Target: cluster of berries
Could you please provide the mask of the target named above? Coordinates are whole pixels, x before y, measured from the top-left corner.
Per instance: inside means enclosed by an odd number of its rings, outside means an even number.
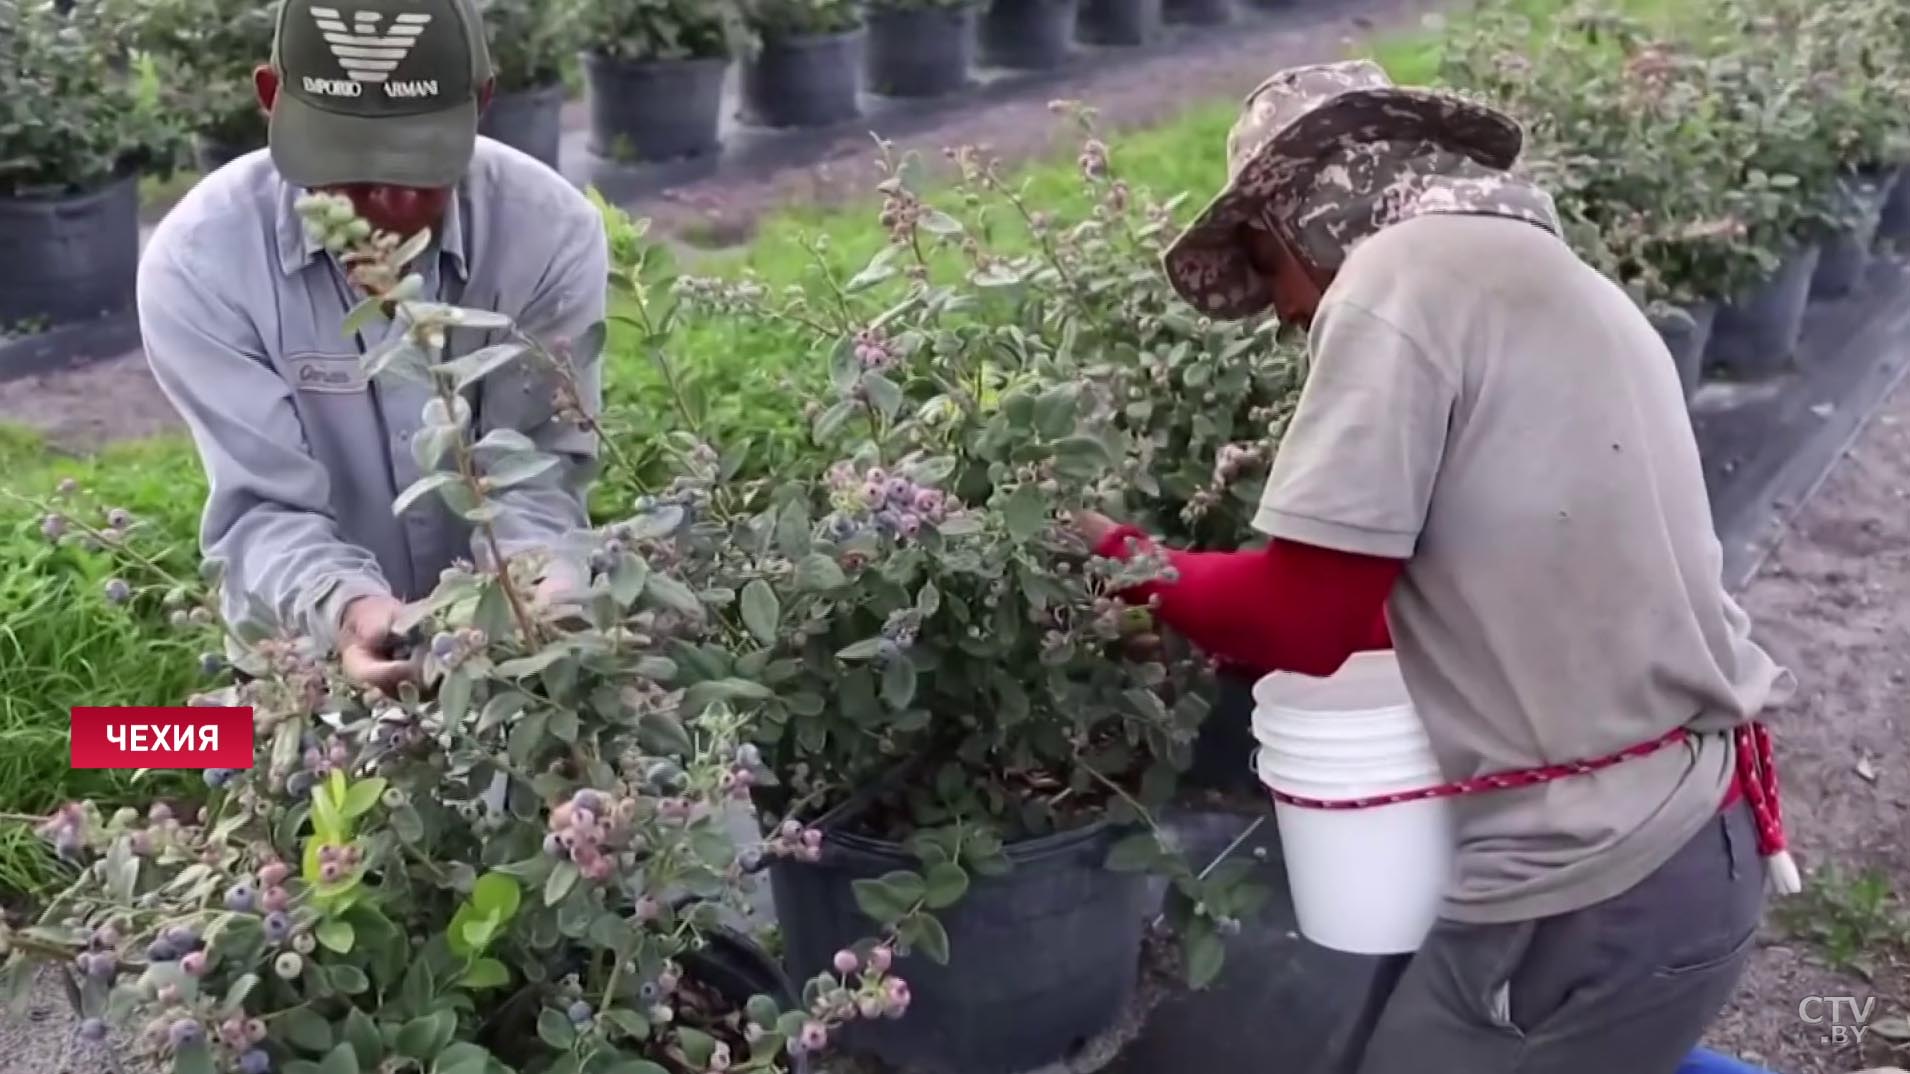
[[[836,977],[826,973],[818,976],[812,984],[817,998],[810,1017],[791,1046],[799,1052],[812,1053],[822,1050],[828,1043],[832,1026],[857,1019],[900,1018],[906,1013],[912,998],[906,980],[888,975],[893,959],[893,950],[885,944],[874,947],[865,960],[853,951],[845,949],[837,952],[831,961]],[[848,987],[847,977],[860,973],[860,985],[854,988]]]
[[[318,857],[320,869],[320,881],[326,885],[336,884],[349,879],[363,862],[363,850],[354,844],[329,844],[320,848]]]
[[[294,209],[303,218],[306,234],[315,243],[334,253],[343,252],[355,244],[371,237],[372,229],[370,224],[359,217],[350,199],[342,195],[319,193],[308,193],[298,198]]]
[[[546,854],[573,862],[585,878],[595,881],[607,879],[614,870],[616,852],[624,850],[641,850],[641,839],[631,829],[638,812],[638,803],[634,798],[613,796],[586,787],[552,809],[548,824],[550,830],[543,841]],[[689,805],[681,799],[667,799],[659,803],[659,816],[665,815],[665,807],[679,802],[686,817]]]
[[[816,828],[806,828],[795,820],[788,820],[763,844],[763,852],[772,856],[784,857],[799,861],[814,863],[820,861],[822,854],[823,832]]]
[[[830,536],[837,540],[846,540],[859,532],[865,522],[872,521],[880,532],[899,541],[916,537],[924,524],[940,524],[960,507],[944,493],[875,466],[859,473],[851,464],[839,463],[828,472],[833,501],[840,512],[830,524]]]
[[[433,636],[429,646],[432,657],[446,668],[455,668],[466,659],[483,651],[488,641],[485,631],[466,626],[456,631],[440,631]]]
[[[315,736],[307,733],[302,740],[301,769],[290,774],[286,781],[286,790],[294,796],[303,796],[320,780],[326,778],[334,771],[347,769],[352,759],[349,745],[341,739],[333,739],[327,747],[322,745]]]
[[[1251,467],[1256,467],[1264,457],[1265,447],[1261,444],[1248,444],[1228,443],[1219,449],[1213,474],[1213,484],[1221,486],[1229,485]]]
[[[896,364],[898,357],[881,331],[874,328],[863,328],[854,336],[853,353],[859,367],[865,371],[878,372],[891,368]]]
[[[67,861],[74,860],[85,845],[90,822],[86,807],[79,803],[67,803],[38,826],[37,831],[40,837],[52,843],[58,856]]]

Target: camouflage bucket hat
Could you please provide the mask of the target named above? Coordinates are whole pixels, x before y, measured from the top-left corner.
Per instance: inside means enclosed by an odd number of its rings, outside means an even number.
[[[1228,139],[1229,183],[1167,252],[1164,266],[1171,284],[1184,299],[1208,316],[1234,320],[1260,312],[1269,302],[1264,282],[1251,264],[1239,231],[1273,202],[1295,203],[1311,191],[1334,152],[1350,144],[1382,140],[1422,141],[1449,147],[1487,168],[1509,169],[1523,148],[1523,131],[1516,121],[1498,110],[1451,93],[1395,86],[1376,63],[1362,60],[1294,67],[1274,74],[1249,94]]]

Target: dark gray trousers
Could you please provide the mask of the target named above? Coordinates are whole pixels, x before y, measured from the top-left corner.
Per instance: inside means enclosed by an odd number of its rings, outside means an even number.
[[[1385,967],[1363,1017],[1373,1025],[1341,1069],[1375,1074],[1673,1074],[1732,993],[1752,947],[1764,903],[1764,871],[1749,810],[1741,802],[1712,820],[1669,861],[1631,891],[1583,910],[1533,921],[1483,926],[1440,920],[1420,950]]]

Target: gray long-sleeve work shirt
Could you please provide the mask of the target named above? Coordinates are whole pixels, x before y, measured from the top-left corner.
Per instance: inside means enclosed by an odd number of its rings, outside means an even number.
[[[344,605],[358,596],[388,593],[408,601],[427,595],[453,560],[474,557],[470,526],[430,495],[394,517],[395,496],[421,475],[410,447],[431,389],[413,381],[367,378],[360,361],[392,329],[377,319],[354,336],[343,330],[355,298],[334,258],[310,240],[292,206],[297,196],[261,150],[222,168],[193,189],[157,228],[141,261],[137,306],[146,354],[160,386],[188,425],[210,482],[200,533],[203,554],[224,568],[222,603],[230,621],[246,618],[250,596],[272,609],[279,625],[331,643]],[[514,150],[484,139],[431,247],[413,266],[425,279],[424,298],[506,313],[539,341],[580,340],[605,317],[607,254],[602,219],[588,199],[554,172]],[[495,523],[504,555],[549,548],[588,523],[583,495],[595,471],[596,443],[589,432],[554,417],[555,374],[522,358],[471,389],[474,433],[513,428],[563,461],[538,478],[495,495],[503,512]],[[599,355],[575,354],[584,410],[596,414],[601,396]],[[450,358],[498,341],[493,333],[454,329],[449,338]]]

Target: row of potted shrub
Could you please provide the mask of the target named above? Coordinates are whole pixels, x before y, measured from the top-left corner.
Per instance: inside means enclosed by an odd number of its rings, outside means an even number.
[[[1910,98],[1910,13],[1890,0],[1726,0],[1690,17],[1682,33],[1668,39],[1639,22],[1601,11],[1557,25],[1514,58],[1505,46],[1524,26],[1515,14],[1501,13],[1499,32],[1469,39],[1447,57],[1445,76],[1455,84],[1504,100],[1525,117],[1534,134],[1528,165],[1555,195],[1582,254],[1631,289],[1659,323],[1690,393],[1706,370],[1734,380],[1772,375],[1792,368],[1810,299],[1842,299],[1860,286],[1874,245],[1910,241],[1910,184],[1899,183],[1910,148],[1903,102]]]
[[[580,56],[589,102],[591,152],[608,159],[654,161],[708,154],[718,149],[726,79],[737,55],[742,119],[774,128],[835,123],[857,114],[860,90],[900,97],[931,97],[964,89],[976,61],[1008,68],[1047,68],[1065,60],[1073,37],[1104,44],[1139,44],[1151,38],[1165,17],[1193,22],[1225,21],[1234,0],[509,0],[483,0],[499,89],[483,122],[485,133],[557,166],[568,71]],[[3,73],[7,137],[0,149],[0,237],[11,247],[39,253],[17,260],[18,273],[0,277],[0,335],[27,332],[122,311],[129,306],[137,250],[135,176],[192,164],[206,172],[265,142],[250,71],[269,54],[276,7],[272,0],[32,0],[20,6],[16,63]],[[1273,7],[1295,0],[1239,0]]]

